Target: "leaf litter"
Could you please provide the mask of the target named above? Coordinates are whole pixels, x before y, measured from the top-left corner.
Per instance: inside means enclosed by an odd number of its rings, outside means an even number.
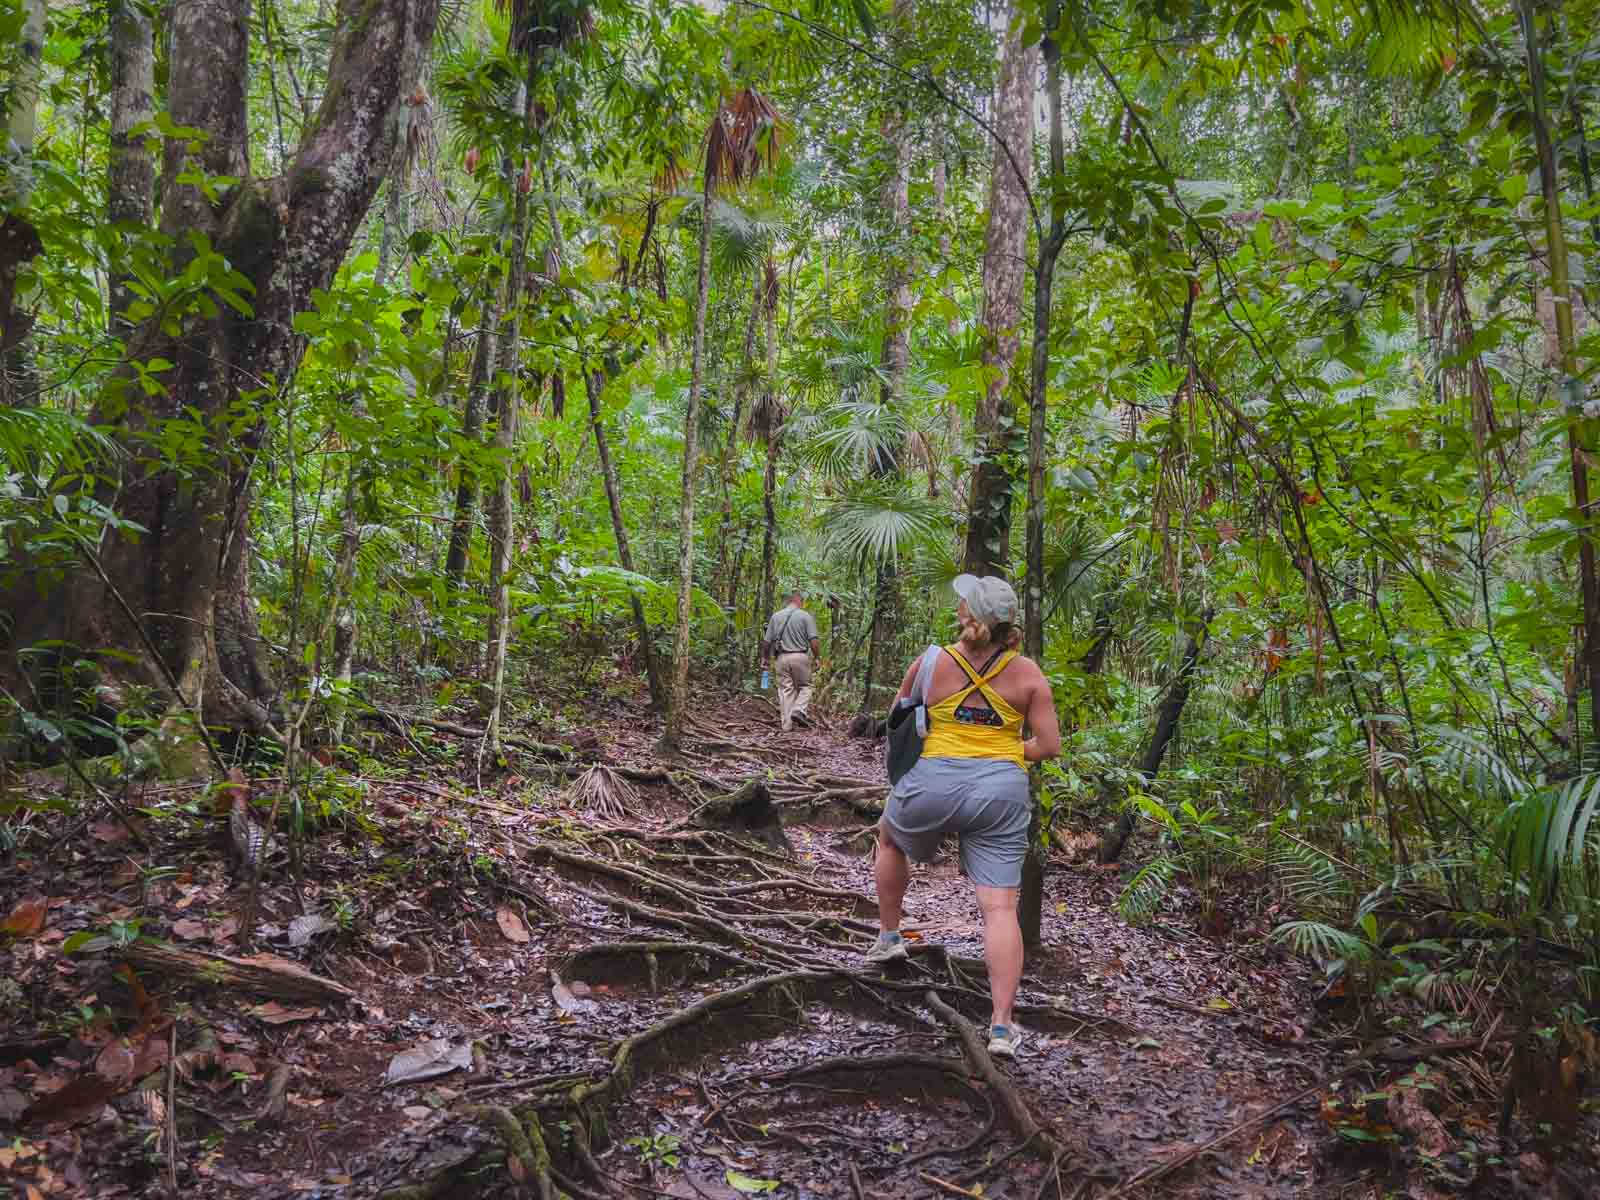
[[[406,781],[366,781],[374,802],[370,840],[309,842],[303,896],[282,876],[263,879],[261,929],[288,931],[288,954],[255,957],[311,967],[354,988],[359,1002],[330,1006],[116,973],[113,952],[64,954],[30,940],[51,918],[67,938],[137,918],[161,929],[191,918],[218,940],[239,896],[213,852],[195,854],[172,879],[111,885],[117,839],[86,838],[65,868],[61,901],[0,893],[14,936],[0,951],[36,1011],[86,1013],[72,1037],[46,1050],[41,1028],[15,1030],[17,1052],[0,1054],[0,1116],[16,1125],[14,1172],[54,1196],[157,1196],[159,1185],[131,1171],[157,1112],[131,1085],[158,1068],[168,1035],[137,1031],[154,1014],[178,1017],[177,1107],[182,1183],[196,1194],[264,1200],[285,1190],[361,1199],[467,1167],[500,1142],[479,1111],[523,1102],[529,1086],[606,1080],[619,1044],[758,978],[750,964],[784,954],[818,970],[856,970],[873,920],[871,869],[850,829],[870,822],[861,812],[785,809],[792,857],[684,833],[688,804],[655,775],[645,723],[631,710],[616,712],[599,732],[609,772],[588,782],[626,810],[574,829],[569,811],[582,794],[530,774],[472,783],[415,765]],[[967,884],[949,853],[915,873],[907,915],[920,934],[897,993],[800,981],[665,1033],[641,1048],[628,1085],[610,1098],[609,1141],[594,1148],[609,1188],[689,1196],[847,1197],[855,1171],[879,1199],[931,1196],[925,1175],[1001,1200],[1043,1192],[1049,1165],[1026,1150],[991,1088],[970,1076],[950,1030],[920,1002],[921,990],[961,977],[981,989],[981,933]],[[1116,879],[1090,865],[1057,864],[1046,879],[1044,951],[1030,957],[1018,1008],[1033,1051],[1001,1069],[1030,1107],[1070,1140],[1072,1179],[1090,1196],[1212,1139],[1327,1074],[1340,1060],[1308,969],[1243,934],[1221,942],[1178,923],[1132,929],[1115,914]],[[816,730],[778,739],[762,705],[734,698],[708,716],[699,786],[730,789],[758,772],[775,781],[780,807],[880,775],[877,747]],[[1163,1185],[1173,1196],[1333,1196],[1360,1174],[1334,1150],[1315,1095],[1257,1133],[1225,1144]],[[358,906],[345,937],[323,940],[334,881]],[[154,853],[179,854],[178,826],[153,818]],[[450,846],[432,832],[449,819],[465,837]],[[981,1004],[952,992],[969,1020],[984,1020]],[[486,1194],[507,1194],[510,1176],[488,1174]],[[58,1141],[92,1119],[97,1135]],[[730,941],[708,915],[729,916]]]

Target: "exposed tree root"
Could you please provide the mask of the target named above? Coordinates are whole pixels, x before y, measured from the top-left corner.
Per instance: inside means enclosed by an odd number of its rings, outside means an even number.
[[[943,1001],[935,991],[929,990],[925,996],[927,1004],[959,1037],[965,1057],[974,1074],[981,1078],[999,1098],[1008,1117],[1015,1128],[1024,1138],[1054,1159],[1064,1155],[1065,1149],[1053,1131],[1035,1116],[1018,1090],[995,1065],[974,1029],[958,1012]]]
[[[993,1140],[997,1124],[1012,1126],[1023,1140],[1007,1154],[1027,1152],[1058,1165],[1071,1153],[1058,1131],[1037,1116],[1016,1086],[993,1062],[971,1024],[958,1012],[987,1010],[986,966],[936,944],[914,945],[912,962],[892,968],[857,968],[852,956],[875,926],[846,913],[871,909],[869,896],[820,883],[796,870],[792,857],[726,831],[682,825],[665,830],[603,825],[576,833],[553,822],[538,822],[509,839],[562,877],[561,890],[664,932],[656,936],[621,935],[571,949],[559,963],[568,973],[581,963],[625,969],[630,959],[648,973],[651,990],[661,990],[663,958],[744,975],[614,1042],[603,1069],[496,1080],[466,1090],[477,1102],[458,1111],[491,1127],[499,1144],[474,1162],[497,1161],[529,1188],[559,1188],[572,1195],[620,1196],[619,1188],[650,1190],[616,1176],[599,1154],[609,1142],[609,1121],[643,1074],[688,1051],[690,1030],[715,1023],[715,1032],[746,1041],[756,1025],[747,1018],[716,1023],[718,1017],[762,1002],[799,1010],[818,998],[831,1005],[867,1002],[896,1024],[955,1033],[963,1049],[960,1060],[921,1053],[832,1058],[746,1078],[775,1088],[816,1087],[825,1076],[893,1071],[930,1072],[947,1079],[982,1116],[980,1129],[959,1143],[926,1147],[892,1165],[899,1170],[935,1158],[957,1163]],[[859,1133],[816,1121],[780,1127],[769,1134],[815,1151],[815,1135],[848,1149]],[[757,795],[754,788],[728,793],[724,784],[679,772],[686,793],[714,799]],[[1029,1010],[1090,1026],[1125,1027],[1110,1017],[1050,1006]],[[719,1117],[733,1138],[757,1131],[707,1094],[708,1122]],[[572,1132],[557,1165],[537,1134],[559,1120]],[[526,896],[550,894],[549,880],[502,890]],[[431,1181],[421,1191],[388,1193],[387,1200],[432,1200]],[[852,791],[858,783],[817,776],[812,785]],[[571,922],[548,901],[540,906],[552,921]],[[482,1096],[507,1095],[504,1104],[483,1104]],[[817,908],[775,909],[774,901]]]
[[[467,1110],[466,1114],[480,1119],[497,1134],[505,1150],[507,1171],[517,1183],[531,1183],[535,1188],[540,1200],[554,1200],[554,1187],[550,1172],[550,1159],[538,1117],[534,1115],[524,1124],[510,1109],[496,1105],[481,1105]]]
[[[451,722],[393,712],[388,710],[374,709],[362,715],[366,719],[378,721],[402,730],[408,726],[416,726],[450,734],[460,737],[481,740],[486,736],[486,731],[472,728]],[[568,748],[510,736],[502,736],[501,743],[553,762],[568,762],[577,756]]]

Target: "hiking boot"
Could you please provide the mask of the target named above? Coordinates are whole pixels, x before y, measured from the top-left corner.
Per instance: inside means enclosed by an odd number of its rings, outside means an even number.
[[[802,729],[811,729],[812,723],[805,711],[797,710],[792,713],[791,719],[792,723]]]
[[[865,958],[869,963],[887,963],[907,960],[908,954],[904,937],[897,931],[882,931],[873,946],[866,951]]]
[[[991,1028],[987,1049],[993,1055],[999,1057],[1014,1058],[1023,1039],[1023,1033],[1018,1027],[995,1024]]]

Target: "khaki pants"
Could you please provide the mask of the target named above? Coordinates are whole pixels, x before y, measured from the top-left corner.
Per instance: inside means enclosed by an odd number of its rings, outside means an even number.
[[[808,707],[812,692],[811,682],[812,672],[810,655],[806,652],[780,654],[775,657],[774,664],[780,704],[780,728],[786,732],[792,728],[793,714],[798,711],[803,717],[808,717]]]

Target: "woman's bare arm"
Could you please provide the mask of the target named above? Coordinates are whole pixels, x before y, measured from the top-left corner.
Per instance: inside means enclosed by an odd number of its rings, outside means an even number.
[[[1026,718],[1032,735],[1024,744],[1024,757],[1027,762],[1038,762],[1057,757],[1061,749],[1061,741],[1059,723],[1049,683],[1036,666],[1037,681],[1031,693]]]
[[[909,698],[915,683],[921,660],[921,655],[911,661],[903,680],[897,698]]]

